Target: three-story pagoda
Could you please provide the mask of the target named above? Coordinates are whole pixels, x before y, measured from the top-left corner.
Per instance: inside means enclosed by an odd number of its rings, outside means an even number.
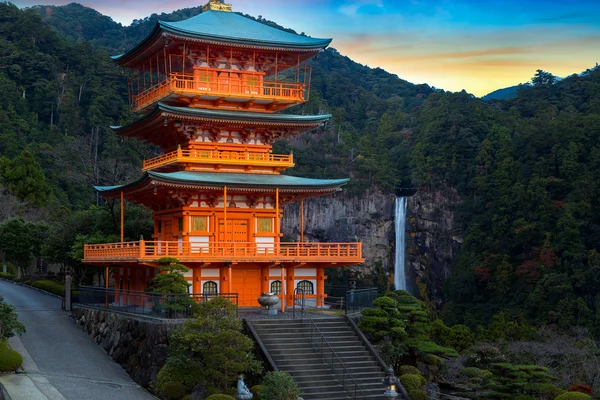
[[[146,205],[153,211],[154,233],[152,239],[124,243],[122,227],[120,243],[85,245],[84,263],[113,268],[117,289],[144,290],[148,281],[156,274],[158,260],[163,257],[176,257],[191,270],[185,277],[190,281],[192,294],[238,293],[240,306],[255,306],[262,292],[276,292],[282,299],[281,308],[291,304],[295,290],[300,287],[317,306],[324,302],[324,268],[359,264],[363,261],[360,243],[325,243],[303,242],[303,212],[301,212],[300,242],[281,243],[280,221],[284,204],[304,199],[338,192],[349,179],[310,179],[279,174],[294,164],[293,155],[272,154],[272,142],[283,136],[297,135],[320,126],[329,119],[330,115],[301,116],[275,113],[308,100],[311,72],[306,62],[329,45],[331,39],[317,39],[282,31],[231,12],[231,5],[211,0],[199,15],[180,22],[158,22],[150,35],[129,51],[113,58],[121,66],[130,70],[129,91],[132,111],[140,113],[140,119],[127,126],[112,127],[119,135],[148,141],[162,148],[164,155],[144,161],[142,178],[126,185],[95,188],[104,196]]]

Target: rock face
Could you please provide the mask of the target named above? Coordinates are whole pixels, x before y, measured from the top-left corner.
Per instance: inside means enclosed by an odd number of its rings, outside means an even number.
[[[366,260],[363,268],[357,268],[359,279],[364,280],[369,280],[380,271],[388,270],[393,256],[391,247],[394,241],[394,202],[395,198],[393,194],[385,194],[377,190],[371,190],[362,196],[349,197],[344,193],[304,200],[305,241],[338,242],[350,242],[363,241],[363,255]],[[289,204],[285,207],[281,230],[289,240],[299,240],[300,235],[299,202]]]
[[[155,381],[157,373],[165,363],[168,355],[168,330],[177,324],[169,325],[161,323],[104,311],[77,307],[72,312],[75,322],[100,346],[118,363],[125,369],[135,382],[146,388]]]
[[[344,242],[363,241],[363,254],[366,259],[362,267],[357,268],[360,282],[364,284],[385,286],[393,281],[395,249],[395,196],[373,189],[361,196],[351,197],[343,193],[306,200],[304,206],[305,230],[305,241]],[[426,291],[429,298],[439,304],[443,299],[443,286],[446,279],[451,274],[454,261],[462,242],[462,235],[454,217],[453,206],[462,200],[453,189],[435,190],[422,189],[409,199],[407,214],[407,279],[414,284],[408,286],[413,293],[418,293],[417,280],[426,285]],[[282,222],[282,231],[289,240],[299,240],[299,203],[286,205]]]
[[[454,189],[448,189],[442,190],[420,190],[414,196],[410,197],[408,202],[407,247],[407,279],[412,282],[421,282],[420,288],[415,285],[414,289],[422,293],[426,293],[430,300],[439,306],[444,300],[443,288],[445,280],[451,275],[453,265],[463,240],[461,231],[454,216],[453,207],[462,201]]]

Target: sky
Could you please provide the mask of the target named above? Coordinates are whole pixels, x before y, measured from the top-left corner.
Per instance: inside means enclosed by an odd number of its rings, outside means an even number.
[[[265,18],[313,37],[333,38],[332,47],[353,60],[370,67],[380,67],[412,83],[425,83],[445,90],[456,91],[465,90],[478,96],[484,95],[494,90],[529,81],[537,69],[542,69],[560,77],[565,77],[592,67],[600,60],[600,0],[371,0],[232,0],[233,10]],[[188,0],[84,0],[81,4],[91,7],[125,25],[154,13],[169,12],[182,8],[201,5],[209,0],[193,3]],[[14,0],[16,6],[23,7],[39,4],[40,0]],[[71,1],[54,0],[50,4],[61,5]]]

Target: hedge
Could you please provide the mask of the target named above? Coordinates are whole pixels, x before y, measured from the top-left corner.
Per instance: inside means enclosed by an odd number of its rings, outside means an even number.
[[[39,280],[32,283],[32,286],[39,289],[44,290],[51,293],[63,297],[65,289],[64,284],[63,284],[48,280]]]
[[[17,352],[9,348],[6,340],[0,342],[0,372],[10,372],[14,371],[22,365],[23,359],[21,355]]]
[[[588,400],[592,397],[588,395],[580,392],[568,392],[563,394],[562,394],[555,398],[555,400]]]
[[[9,280],[13,280],[15,279],[15,275],[8,273],[0,272],[0,278],[1,278]]]
[[[411,400],[428,400],[428,397],[423,391],[419,390],[412,390],[408,392],[410,399]]]

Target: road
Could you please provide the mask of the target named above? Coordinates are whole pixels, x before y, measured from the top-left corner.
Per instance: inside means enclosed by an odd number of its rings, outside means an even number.
[[[28,287],[23,287],[0,279],[0,293],[6,302],[13,305],[18,313],[19,319],[27,328],[27,332],[19,338],[38,368],[31,368],[27,373],[43,375],[67,400],[148,400],[155,399],[131,379],[123,369],[116,363],[71,320],[66,312],[61,310],[61,300]]]

